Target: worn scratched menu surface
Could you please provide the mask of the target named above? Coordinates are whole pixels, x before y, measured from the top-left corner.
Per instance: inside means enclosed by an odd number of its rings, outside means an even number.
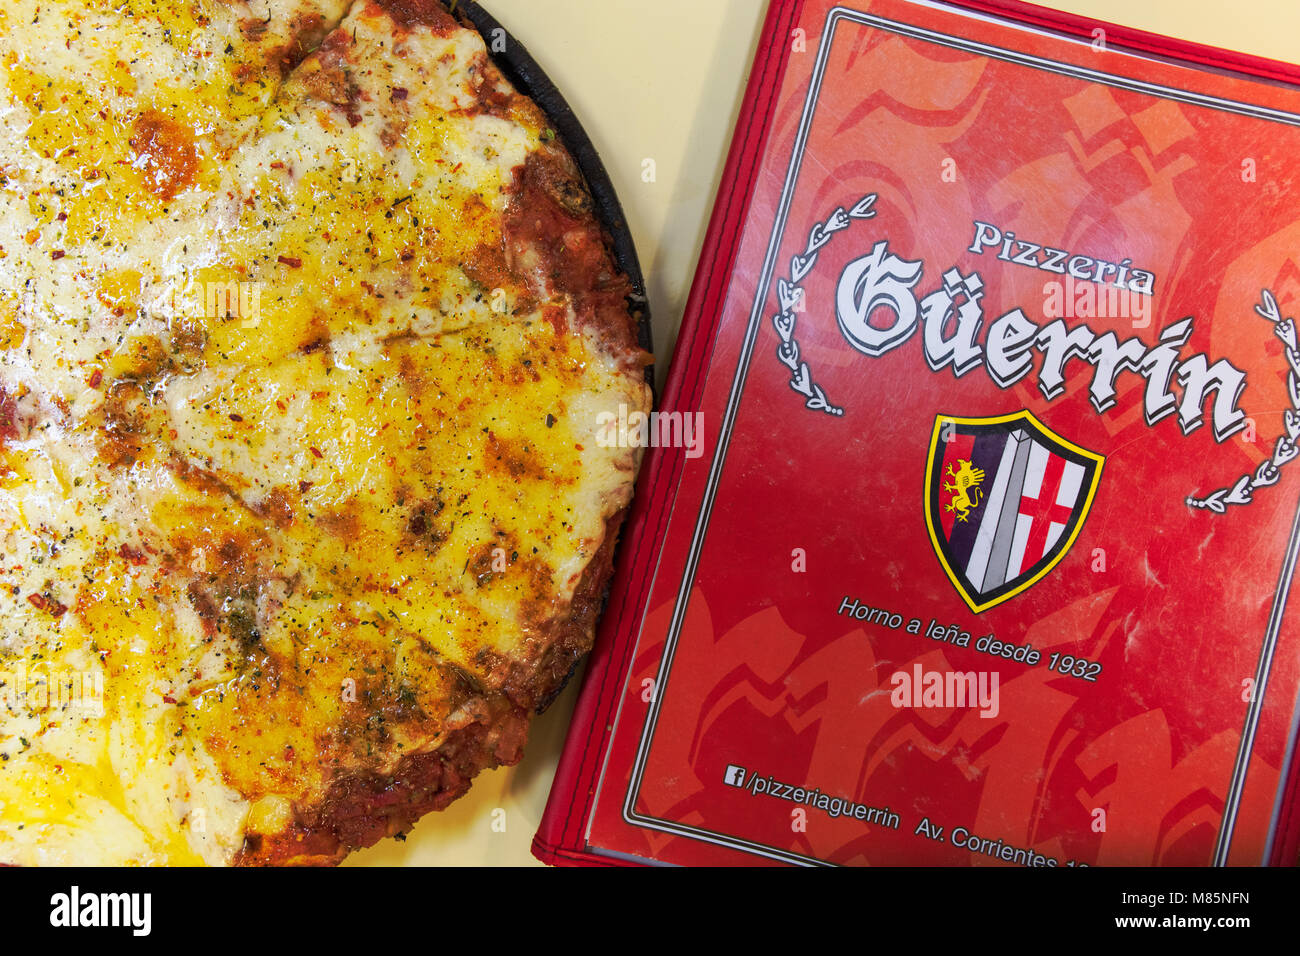
[[[1270,858],[1292,825],[1286,792],[1300,662],[1293,580],[1300,512],[1300,269],[1300,93],[1292,86],[1128,54],[1099,33],[1076,40],[945,7],[895,0],[841,6],[810,0],[774,5],[705,262],[665,410],[689,417],[651,423],[663,443],[699,423],[703,446],[654,449],[607,621],[607,649],[595,668],[536,849],[545,859],[1055,866],[1256,863]]]

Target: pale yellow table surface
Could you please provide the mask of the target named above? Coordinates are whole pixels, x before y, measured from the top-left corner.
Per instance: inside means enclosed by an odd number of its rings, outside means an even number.
[[[565,95],[600,152],[626,212],[647,281],[661,382],[677,331],[766,6],[766,0],[481,0],[482,5],[524,44]],[[349,863],[380,865],[535,865],[528,848],[541,816],[576,695],[577,680],[534,726],[524,760],[517,766],[480,775],[469,794],[446,811],[426,817],[403,844],[391,841],[353,856]],[[1300,0],[1054,0],[1058,9],[1172,36],[1290,62],[1300,62]],[[645,161],[653,160],[654,182],[644,182]]]

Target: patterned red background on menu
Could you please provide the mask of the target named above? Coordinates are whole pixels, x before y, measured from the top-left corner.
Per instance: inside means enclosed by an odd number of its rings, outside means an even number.
[[[991,864],[994,858],[954,844],[954,829],[1065,863],[1200,865],[1212,860],[1300,490],[1300,463],[1287,464],[1288,362],[1277,324],[1255,311],[1270,289],[1283,319],[1300,311],[1300,128],[1000,60],[846,19],[836,25],[771,275],[759,289],[831,2],[806,5],[730,291],[701,410],[708,438],[704,457],[687,465],[620,714],[589,842],[599,847],[677,862],[763,862],[621,818],[651,700],[704,490],[756,300],[758,328],[669,672],[657,688],[657,711],[634,807],[637,815],[822,860],[851,864]],[[1062,396],[1046,400],[1036,370],[1003,390],[980,364],[961,377],[927,368],[921,332],[877,358],[851,347],[835,318],[841,273],[883,241],[902,260],[923,262],[916,299],[939,288],[948,269],[981,276],[984,326],[1015,307],[1042,327],[1055,274],[969,251],[979,221],[1045,246],[1155,273],[1154,295],[1128,300],[1145,315],[1069,315],[1066,324],[1155,344],[1162,330],[1190,315],[1195,330],[1179,354],[1225,358],[1248,375],[1239,403],[1249,426],[1219,443],[1210,421],[1184,436],[1176,414],[1148,427],[1141,410],[1147,377],[1121,372],[1114,406],[1100,415],[1087,400],[1095,365],[1071,359]],[[938,561],[925,524],[925,473],[936,415],[983,419],[1024,410],[1071,443],[1106,457],[1095,499],[1078,538],[1058,565],[1024,592],[977,615],[970,610]],[[1202,73],[894,0],[862,6],[876,16],[1083,68],[1300,113],[1300,93]],[[1232,862],[1257,862],[1263,851],[1300,672],[1293,601],[1282,625],[1232,843]],[[1000,701],[995,718],[968,707],[895,707],[892,675],[922,670],[998,673]],[[728,766],[898,814],[897,828],[867,823],[726,784]],[[1044,661],[1031,667],[906,632],[910,618],[1037,649]],[[1222,514],[1186,504],[1257,473],[1277,479]],[[800,280],[801,258],[837,213],[874,194],[873,215],[834,230]],[[778,323],[782,278],[805,295],[789,335],[799,350],[794,364]],[[1095,683],[1059,674],[1044,665],[1054,651],[1101,664]],[[899,615],[898,628],[837,614],[845,598]],[[807,406],[803,392],[818,386],[838,414]],[[946,829],[942,842],[914,832],[923,818]]]

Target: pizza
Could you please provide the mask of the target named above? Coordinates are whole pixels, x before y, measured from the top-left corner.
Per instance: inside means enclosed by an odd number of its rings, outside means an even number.
[[[630,282],[616,265],[583,178],[542,111],[504,79],[477,32],[435,0],[8,0],[0,10],[0,693],[0,862],[16,864],[316,864],[395,835],[464,793],[478,771],[519,761],[531,716],[550,702],[589,646],[640,459],[634,443],[608,440],[609,416],[649,411],[651,399]]]

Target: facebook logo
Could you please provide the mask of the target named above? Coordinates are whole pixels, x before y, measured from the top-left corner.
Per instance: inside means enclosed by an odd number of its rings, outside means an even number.
[[[728,785],[735,787],[743,787],[746,774],[745,768],[734,765],[728,765],[724,777],[724,782]]]

